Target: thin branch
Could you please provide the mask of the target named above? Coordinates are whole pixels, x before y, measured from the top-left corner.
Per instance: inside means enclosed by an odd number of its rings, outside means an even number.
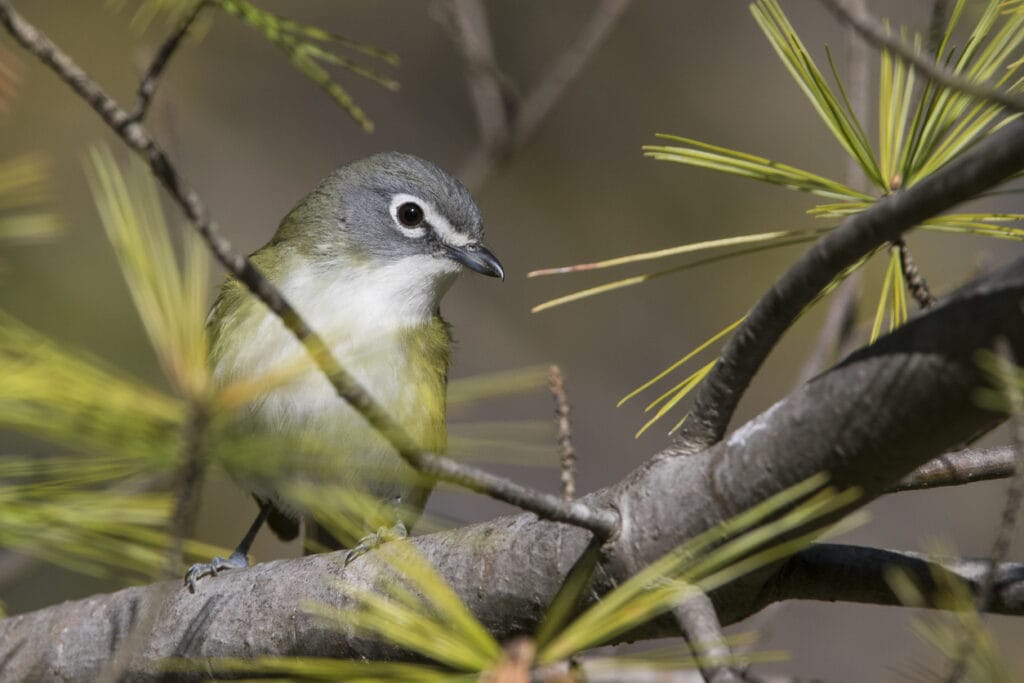
[[[993,87],[967,79],[934,61],[893,35],[892,31],[866,13],[858,14],[851,11],[848,0],[819,0],[843,22],[853,27],[864,39],[878,48],[885,49],[898,56],[925,77],[940,85],[980,99],[987,100],[1001,105],[1014,112],[1024,112],[1024,99]]]
[[[228,241],[217,232],[198,196],[177,172],[163,151],[143,126],[137,122],[67,55],[12,8],[8,0],[0,0],[0,21],[20,44],[49,67],[78,94],[90,104],[129,147],[140,154],[149,164],[154,174],[180,206],[193,226],[205,240],[219,262],[267,306],[302,344],[340,396],[361,414],[367,422],[385,437],[401,457],[414,468],[437,478],[495,498],[557,521],[581,525],[594,533],[607,536],[613,528],[617,517],[609,511],[593,510],[581,503],[566,503],[553,496],[533,491],[513,482],[440,456],[422,453],[409,435],[338,362],[320,336],[314,332],[282,295],[247,258],[235,252]]]
[[[452,0],[453,20],[450,28],[456,44],[466,62],[467,83],[481,133],[480,143],[460,174],[470,187],[481,185],[499,164],[504,163],[531,138],[612,31],[632,0],[601,0],[595,7],[573,40],[558,57],[542,79],[513,107],[510,87],[493,57],[492,40],[482,3],[477,0]]]
[[[503,80],[495,60],[492,35],[489,28],[486,9],[481,0],[450,0],[446,5],[448,12],[444,21],[463,60],[467,86],[476,117],[479,135],[479,145],[488,150],[505,148],[510,138],[509,106],[507,88],[503,86]]]
[[[905,190],[880,199],[866,211],[848,218],[817,242],[795,262],[756,304],[725,347],[718,361],[698,390],[691,414],[673,444],[673,452],[680,454],[697,452],[721,439],[741,398],[752,378],[783,334],[804,309],[840,272],[879,245],[895,240],[905,231],[925,220],[1001,182],[1024,167],[1024,121],[1017,120],[1009,123],[938,171]]]
[[[898,249],[902,274],[909,291],[922,310],[932,307],[937,303],[937,299],[931,292],[926,280],[920,271],[910,252],[905,239],[901,237],[894,241],[893,248]]]
[[[523,99],[515,121],[513,134],[514,146],[521,147],[533,135],[568,88],[579,76],[586,65],[601,46],[630,5],[631,0],[602,0],[594,9],[575,38],[558,58],[542,80]]]
[[[956,451],[945,454],[921,466],[886,490],[886,494],[951,486],[957,486],[974,482],[1007,478],[1014,475],[1016,468],[1016,455],[1013,448],[1009,446],[991,448]]]
[[[159,79],[170,60],[183,39],[195,22],[203,9],[210,4],[210,0],[197,0],[196,4],[179,23],[175,30],[165,41],[158,50],[142,79],[137,90],[137,100],[128,119],[133,122],[140,122],[145,118],[149,105],[159,83]]]
[[[707,683],[736,683],[743,679],[730,665],[734,658],[726,641],[713,604],[705,593],[699,590],[671,611],[676,620],[696,659],[702,676]]]
[[[559,449],[562,492],[564,500],[569,501],[573,499],[575,495],[576,455],[572,440],[572,433],[570,417],[571,408],[566,391],[564,376],[560,368],[556,365],[551,365],[548,372],[549,386],[555,403],[554,418],[556,429],[556,439]]]
[[[490,496],[536,514],[545,519],[571,524],[590,531],[600,538],[607,539],[618,529],[619,516],[610,509],[596,507],[580,501],[566,501],[558,496],[537,492],[512,481],[434,454],[415,453],[409,455],[416,469],[439,480],[458,485],[469,490]]]

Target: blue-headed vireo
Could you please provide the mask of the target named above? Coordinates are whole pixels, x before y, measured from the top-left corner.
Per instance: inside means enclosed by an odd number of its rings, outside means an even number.
[[[483,224],[480,211],[466,187],[435,165],[414,156],[394,152],[380,154],[343,166],[327,177],[286,216],[272,240],[250,258],[311,326],[325,338],[339,362],[426,452],[443,452],[446,444],[445,399],[451,340],[447,323],[440,317],[439,302],[464,267],[488,276],[505,277],[498,259],[482,244]],[[260,505],[260,514],[231,557],[190,567],[185,582],[194,590],[195,580],[225,569],[247,566],[247,551],[264,520],[285,540],[298,534],[298,521],[310,511],[281,493],[293,482],[310,482],[369,494],[390,512],[393,532],[402,535],[421,513],[434,483],[408,467],[384,438],[338,396],[324,375],[308,365],[302,372],[253,401],[236,428],[297,437],[315,433],[318,443],[331,445],[327,455],[280,453],[281,466],[264,475],[250,470],[233,474],[253,492]],[[209,315],[210,357],[215,380],[221,385],[259,375],[290,358],[301,358],[304,351],[282,322],[236,280],[230,277],[224,283]]]

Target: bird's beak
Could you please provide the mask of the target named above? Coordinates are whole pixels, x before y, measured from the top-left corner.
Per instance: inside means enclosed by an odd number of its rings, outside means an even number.
[[[450,256],[455,260],[470,269],[481,274],[499,278],[504,281],[504,271],[496,256],[488,249],[478,242],[470,242],[461,246],[444,245]]]

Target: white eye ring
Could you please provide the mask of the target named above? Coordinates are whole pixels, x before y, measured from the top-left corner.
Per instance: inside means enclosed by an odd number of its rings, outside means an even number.
[[[428,217],[434,213],[431,206],[420,198],[408,194],[400,193],[393,196],[389,207],[390,213],[399,232],[407,237],[419,238],[426,237]],[[400,210],[409,211],[409,204],[416,208],[421,212],[419,220],[411,225],[402,220]]]

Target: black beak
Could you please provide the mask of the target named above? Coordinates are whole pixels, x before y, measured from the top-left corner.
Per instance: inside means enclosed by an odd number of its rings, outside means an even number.
[[[470,242],[461,246],[444,245],[449,254],[452,258],[466,267],[480,274],[499,278],[504,281],[504,271],[496,256],[479,242]]]

